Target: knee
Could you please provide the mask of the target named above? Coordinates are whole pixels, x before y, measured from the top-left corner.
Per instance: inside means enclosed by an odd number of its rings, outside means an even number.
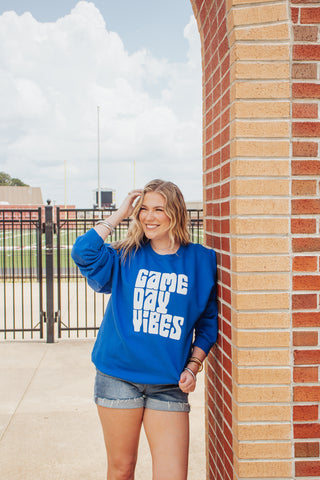
[[[134,479],[134,475],[136,463],[137,462],[133,460],[131,461],[127,461],[124,459],[120,459],[120,460],[115,462],[111,465],[108,465],[108,473],[112,475],[109,477],[115,480],[132,480]]]

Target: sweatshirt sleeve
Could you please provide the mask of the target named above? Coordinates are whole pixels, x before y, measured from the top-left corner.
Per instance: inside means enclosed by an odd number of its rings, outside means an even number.
[[[195,325],[195,339],[193,345],[197,346],[203,350],[208,354],[211,348],[217,339],[218,333],[218,315],[217,296],[216,273],[216,256],[214,251],[211,251],[213,255],[213,261],[212,265],[213,275],[213,283],[207,303],[205,310],[197,321]]]
[[[112,275],[117,257],[117,253],[111,246],[107,245],[94,229],[91,229],[83,235],[78,237],[72,249],[71,256],[78,267],[82,275],[87,278],[88,283],[93,290],[104,293],[110,293],[112,285]]]

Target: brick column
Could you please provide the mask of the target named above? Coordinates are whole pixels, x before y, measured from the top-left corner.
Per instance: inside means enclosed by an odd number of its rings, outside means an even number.
[[[292,135],[293,139],[292,154],[292,247],[293,253],[292,270],[293,278],[292,315],[294,362],[293,381],[294,400],[293,415],[294,438],[295,478],[320,478],[319,440],[320,436],[319,409],[320,394],[319,379],[319,367],[320,359],[319,336],[320,319],[319,304],[320,277],[319,270],[320,234],[319,215],[320,211],[319,188],[320,171],[319,150],[320,125],[319,118],[319,105],[320,89],[319,78],[320,49],[319,42],[320,10],[318,2],[307,5],[302,1],[297,0],[292,2],[292,14],[294,42],[292,48],[293,63],[292,68],[292,93],[293,97],[292,112]]]
[[[291,337],[291,314],[290,171],[290,120],[291,103],[290,80],[290,30],[287,1],[272,4],[262,1],[255,2],[236,0],[194,0],[192,3],[202,42],[203,74],[203,144],[204,192],[206,243],[217,251],[219,263],[220,338],[209,356],[207,370],[207,421],[208,479],[293,478],[292,442]]]

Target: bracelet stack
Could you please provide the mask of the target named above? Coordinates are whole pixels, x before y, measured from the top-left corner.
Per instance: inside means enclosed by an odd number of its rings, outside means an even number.
[[[203,369],[203,364],[200,359],[197,358],[192,356],[188,361],[188,363],[195,363],[199,366],[198,373],[202,371]]]
[[[195,382],[196,382],[197,378],[196,380],[196,376],[192,370],[187,367],[185,367],[184,370],[189,372],[192,376]]]
[[[106,220],[101,220],[97,222],[96,225],[102,225],[106,227],[110,230],[110,234],[112,235],[114,231],[114,227],[111,223]]]

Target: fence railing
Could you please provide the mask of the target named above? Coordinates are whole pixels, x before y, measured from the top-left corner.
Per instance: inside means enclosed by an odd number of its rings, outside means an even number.
[[[22,339],[27,332],[31,340],[35,335],[43,338],[43,282],[42,253],[43,249],[42,240],[42,208],[37,209],[9,210],[0,210],[0,299],[2,296],[0,319],[0,332],[4,333],[4,338],[16,338],[17,333]]]
[[[29,278],[36,279],[46,275],[46,243],[43,237],[45,226],[42,218],[41,209],[35,210],[7,210],[0,210],[0,279],[12,280]],[[56,208],[55,213],[53,235],[53,272],[55,277],[76,276],[77,269],[70,255],[72,247],[77,237],[95,225],[98,220],[108,217],[114,210],[71,209]],[[202,210],[188,209],[190,234],[193,243],[203,243],[203,225]],[[112,236],[107,241],[117,241],[125,238],[131,219],[125,219],[116,227]]]
[[[85,210],[56,208],[48,206],[37,209],[0,209],[0,301],[3,297],[0,315],[0,338],[8,339],[43,338],[46,324],[47,342],[54,342],[55,332],[59,337],[66,336],[86,337],[97,332],[108,300],[107,295],[98,295],[89,288],[85,279],[81,276],[70,255],[72,247],[76,238],[95,225],[97,221],[110,215],[111,211],[105,210]],[[203,243],[203,227],[202,210],[188,210],[191,239],[195,243]],[[117,226],[109,241],[124,239],[131,221],[127,219]]]

